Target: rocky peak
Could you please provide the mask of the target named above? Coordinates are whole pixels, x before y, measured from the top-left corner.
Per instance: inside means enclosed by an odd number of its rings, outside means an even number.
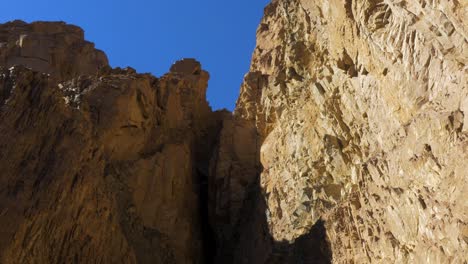
[[[79,27],[61,22],[35,22],[30,24],[17,20],[0,25],[0,65],[8,68],[15,65],[22,65],[36,71],[46,73],[60,80],[67,80],[79,75],[88,75],[96,73],[98,69],[109,65],[106,55],[102,51],[95,49],[94,44],[84,40],[84,31]]]
[[[170,71],[170,72],[177,73],[192,75],[199,75],[201,72],[201,64],[197,61],[194,59],[184,59],[176,62],[171,66]]]

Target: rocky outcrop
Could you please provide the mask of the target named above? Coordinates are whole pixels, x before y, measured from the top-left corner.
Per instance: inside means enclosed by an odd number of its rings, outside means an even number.
[[[138,74],[132,69],[111,69],[104,54],[84,39],[82,29],[62,23],[27,23],[15,21],[0,26],[0,203],[0,263],[11,263],[465,263],[468,239],[468,205],[466,201],[468,161],[468,117],[466,4],[462,1],[326,0],[273,0],[267,7],[257,33],[257,44],[249,71],[245,77],[234,114],[224,111],[212,112],[205,98],[208,75],[195,60],[187,59],[175,63],[167,74],[159,78],[146,74]]]
[[[84,31],[79,27],[62,23],[37,22],[29,24],[18,20],[0,25],[0,65],[8,68],[15,65],[23,65],[35,71],[49,74],[62,80],[67,80],[80,75],[91,75],[96,73],[98,69],[108,65],[107,57],[103,52],[94,48],[94,44],[84,40]]]
[[[227,216],[229,225],[219,232],[220,260],[230,260],[234,263],[302,263],[324,262],[345,263],[466,263],[468,207],[466,200],[468,163],[467,118],[467,50],[466,4],[459,1],[384,1],[376,0],[356,1],[344,0],[310,1],[304,0],[284,1],[276,0],[269,5],[257,33],[257,43],[250,70],[245,79],[233,118],[224,122],[213,179],[217,195],[216,217]],[[307,246],[314,244],[316,253]]]
[[[0,75],[0,209],[0,263],[202,263],[205,257],[203,251],[205,239],[200,226],[206,216],[201,214],[202,192],[206,186],[209,156],[219,128],[218,114],[212,112],[205,98],[206,89],[209,76],[195,60],[183,60],[174,64],[169,73],[160,78],[145,74],[138,74],[132,69],[110,69],[102,52],[92,49],[93,45],[84,41],[82,29],[60,23],[32,23],[13,22],[3,25],[1,37],[8,40],[0,50],[2,67]],[[46,58],[51,60],[40,64]],[[12,66],[18,63],[25,66]]]

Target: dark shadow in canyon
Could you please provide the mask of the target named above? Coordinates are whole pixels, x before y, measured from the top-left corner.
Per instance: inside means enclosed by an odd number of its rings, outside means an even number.
[[[301,236],[292,242],[284,241],[275,241],[269,231],[265,210],[267,209],[262,188],[261,188],[258,175],[255,183],[250,186],[248,198],[245,200],[242,215],[243,217],[234,233],[232,240],[226,245],[217,245],[222,250],[216,256],[215,263],[237,263],[294,264],[324,264],[331,263],[332,258],[332,254],[330,246],[327,240],[324,222],[320,220],[305,234]]]
[[[197,169],[196,172],[196,178],[198,182],[199,193],[198,197],[199,201],[199,207],[200,227],[202,235],[203,249],[203,255],[204,263],[209,264],[213,264],[215,256],[216,248],[216,244],[215,233],[211,225],[210,226],[209,211],[208,184],[208,178],[207,174],[202,172],[201,170]]]

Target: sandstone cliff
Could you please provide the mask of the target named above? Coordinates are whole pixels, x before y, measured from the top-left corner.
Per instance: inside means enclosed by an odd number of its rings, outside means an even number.
[[[0,27],[0,263],[467,263],[468,223],[468,164],[467,5],[464,1],[324,0],[273,0],[265,9],[265,14],[257,31],[257,45],[234,112],[212,112],[205,98],[208,75],[195,60],[187,59],[175,63],[167,74],[159,78],[128,69],[110,69],[105,55],[84,39],[83,30],[67,24],[39,22],[30,24],[15,20]]]

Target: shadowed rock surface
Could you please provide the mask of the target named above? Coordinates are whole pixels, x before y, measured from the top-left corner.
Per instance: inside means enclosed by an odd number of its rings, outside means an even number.
[[[15,42],[15,37],[52,45],[45,57],[55,58],[51,64],[35,65],[38,49],[32,48],[31,60],[19,60],[24,66],[2,68],[0,75],[0,187],[0,263],[202,263],[204,258],[202,254],[203,241],[200,227],[200,185],[204,183],[196,171],[207,171],[209,157],[220,123],[204,98],[209,76],[195,60],[185,60],[175,63],[170,72],[160,78],[145,74],[138,74],[132,69],[110,69],[102,52],[92,49],[93,45],[83,40],[83,32],[76,27],[59,23],[35,23],[28,25],[21,22],[12,22],[0,27],[9,41],[0,51],[6,59],[14,57],[18,49],[22,55],[21,42]],[[69,51],[66,58],[61,58],[58,50]],[[62,72],[62,63],[67,64],[71,70]],[[9,59],[0,63],[9,67],[13,62]],[[74,64],[73,59],[83,60],[83,64]],[[68,45],[67,38],[73,39],[72,47]],[[102,54],[102,60],[94,60]]]
[[[63,23],[14,21],[0,26],[0,263],[370,263],[466,263],[468,236],[468,183],[468,115],[466,3],[462,1],[304,0],[273,0],[265,9],[265,14],[257,31],[257,45],[234,112],[212,111],[205,98],[209,75],[195,59],[177,61],[161,78],[127,69],[109,67],[106,56],[85,40],[81,28]]]

